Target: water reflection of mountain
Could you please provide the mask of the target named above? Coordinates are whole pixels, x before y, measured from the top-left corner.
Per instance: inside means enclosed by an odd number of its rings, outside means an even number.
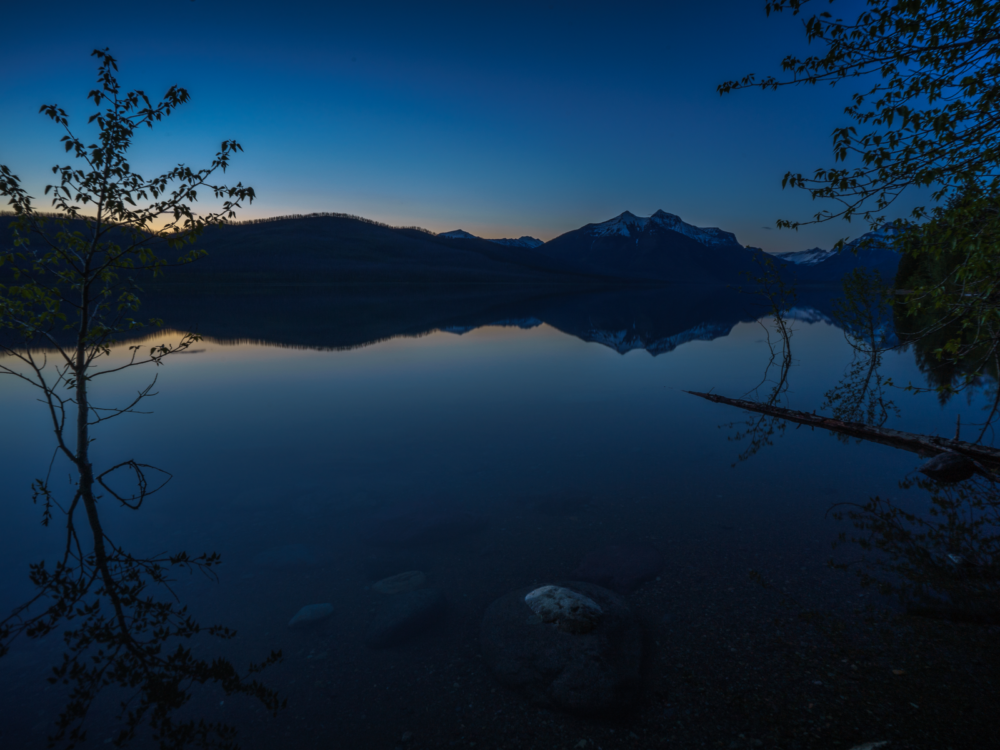
[[[765,316],[769,309],[758,296],[731,289],[685,289],[681,287],[639,287],[578,290],[531,288],[412,288],[383,285],[367,287],[293,286],[262,288],[222,287],[210,296],[177,288],[150,297],[143,311],[161,318],[169,328],[193,330],[220,342],[254,342],[272,345],[327,349],[353,348],[400,336],[420,336],[439,329],[459,335],[483,326],[513,326],[528,329],[543,323],[586,341],[600,343],[623,353],[642,348],[654,356],[666,353],[687,342],[710,340],[728,335],[735,325]],[[839,290],[832,288],[811,288],[801,293],[791,316],[803,322],[831,322],[833,301]]]

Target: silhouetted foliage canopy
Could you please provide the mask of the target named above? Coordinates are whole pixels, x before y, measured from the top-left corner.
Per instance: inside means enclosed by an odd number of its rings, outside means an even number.
[[[821,53],[805,57],[787,55],[780,64],[787,77],[749,75],[719,85],[720,94],[751,87],[774,89],[784,86],[826,84],[852,87],[845,111],[848,122],[833,129],[834,167],[817,169],[811,177],[789,170],[782,184],[807,190],[812,198],[833,201],[834,207],[820,209],[810,221],[778,220],[779,227],[791,227],[838,218],[863,218],[874,227],[884,225],[886,211],[908,190],[929,189],[930,204],[913,207],[910,221],[897,220],[891,242],[903,255],[895,287],[908,292],[896,305],[900,329],[907,341],[916,342],[921,357],[943,394],[977,381],[982,372],[996,372],[1000,328],[996,302],[1000,287],[998,201],[1000,177],[1000,2],[985,0],[956,3],[939,0],[867,0],[854,18],[839,18],[827,9],[838,7],[834,0],[773,0],[765,5],[768,13],[788,12],[798,15],[814,9],[803,24],[808,42],[821,45]]]
[[[972,182],[989,194],[1000,188],[1000,121],[996,117],[1000,93],[1000,3],[987,0],[869,0],[854,20],[843,20],[824,9],[834,0],[773,0],[765,4],[768,14],[787,11],[797,14],[821,5],[805,22],[806,38],[826,48],[822,54],[805,57],[788,55],[780,63],[788,78],[748,76],[719,85],[720,94],[752,86],[770,90],[789,85],[844,84],[856,87],[844,112],[854,124],[837,127],[833,132],[834,158],[841,166],[817,169],[812,177],[788,171],[783,184],[808,190],[813,198],[834,199],[840,206],[818,212],[813,220],[860,215],[874,224],[881,224],[881,214],[909,187],[930,187],[935,201]],[[915,220],[927,215],[925,206],[913,209]],[[797,227],[801,222],[782,220],[779,225]]]

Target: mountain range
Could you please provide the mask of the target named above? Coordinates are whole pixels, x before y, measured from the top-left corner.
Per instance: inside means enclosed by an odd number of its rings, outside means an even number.
[[[536,248],[544,244],[542,240],[528,236],[523,236],[519,238],[508,238],[496,239],[480,238],[461,229],[441,233],[437,236],[459,239],[482,239],[502,245],[531,248]]]
[[[802,271],[838,278],[858,267],[864,267],[870,270],[876,270],[886,279],[894,279],[900,259],[899,254],[891,249],[891,243],[898,230],[890,225],[886,225],[845,244],[842,250],[814,248],[809,250],[797,252],[775,253],[773,257],[784,262],[794,264]]]
[[[741,245],[733,233],[714,227],[699,227],[686,223],[678,216],[659,210],[648,217],[640,217],[626,211],[610,220],[581,227],[535,247],[538,253],[560,262],[573,264],[578,271],[624,280],[696,283],[738,283],[761,274],[761,261],[768,257],[775,261],[780,271],[797,281],[808,283],[832,283],[859,266],[878,271],[886,278],[894,278],[900,255],[890,248],[893,228],[887,227],[868,233],[845,245],[841,251],[816,248],[807,251],[766,254],[760,249]],[[458,229],[443,236],[467,239],[480,239]]]
[[[529,237],[493,240],[480,238],[460,229],[438,234],[415,228],[394,228],[356,217],[320,214],[231,224],[207,229],[194,246],[209,253],[196,263],[171,269],[166,276],[170,283],[271,282],[367,283],[371,282],[438,283],[528,283],[553,284],[664,283],[705,286],[746,284],[761,273],[760,262],[772,258],[780,273],[795,281],[810,284],[836,283],[852,269],[861,266],[877,270],[886,278],[893,278],[900,258],[888,245],[889,231],[868,233],[838,252],[815,249],[799,253],[767,255],[762,249],[742,246],[733,233],[717,228],[696,227],[662,210],[643,218],[627,211],[607,221],[589,224],[545,242]],[[0,216],[0,247],[10,245],[9,216]],[[172,252],[162,247],[162,255],[169,258]]]

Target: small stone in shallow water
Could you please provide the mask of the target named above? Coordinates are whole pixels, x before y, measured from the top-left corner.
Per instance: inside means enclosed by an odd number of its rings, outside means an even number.
[[[389,595],[421,588],[426,584],[426,575],[421,571],[409,571],[383,579],[372,585],[372,590],[382,594],[387,594]]]
[[[600,606],[590,598],[564,587],[548,585],[533,590],[524,597],[525,602],[543,622],[555,623],[560,630],[571,633],[587,633],[594,629],[603,612]]]
[[[288,623],[289,627],[294,628],[300,628],[315,624],[327,618],[333,614],[334,609],[332,604],[328,603],[323,603],[303,606]]]

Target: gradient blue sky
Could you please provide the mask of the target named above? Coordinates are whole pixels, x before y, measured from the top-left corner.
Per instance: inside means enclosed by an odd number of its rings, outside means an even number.
[[[0,52],[0,162],[9,165],[39,198],[55,163],[64,163],[57,127],[37,112],[41,103],[59,103],[84,134],[92,105],[84,97],[95,81],[94,47],[109,47],[119,61],[119,82],[158,97],[174,82],[188,89],[193,100],[136,143],[132,167],[148,176],[177,164],[206,165],[223,139],[234,138],[244,146],[228,177],[254,186],[259,197],[245,217],[332,210],[439,231],[460,228],[487,237],[533,235],[544,240],[628,210],[643,216],[661,208],[695,224],[733,230],[741,242],[776,251],[804,249],[862,233],[867,227],[839,222],[792,232],[769,229],[778,218],[808,219],[820,206],[803,193],[781,189],[782,174],[832,165],[830,133],[841,124],[850,89],[822,87],[717,95],[716,84],[746,73],[776,73],[784,53],[808,51],[799,19],[786,15],[766,18],[763,0],[636,3],[547,2],[457,3],[222,2],[218,0],[151,0],[141,3],[112,0],[100,3],[13,3],[2,12],[7,31]]]

